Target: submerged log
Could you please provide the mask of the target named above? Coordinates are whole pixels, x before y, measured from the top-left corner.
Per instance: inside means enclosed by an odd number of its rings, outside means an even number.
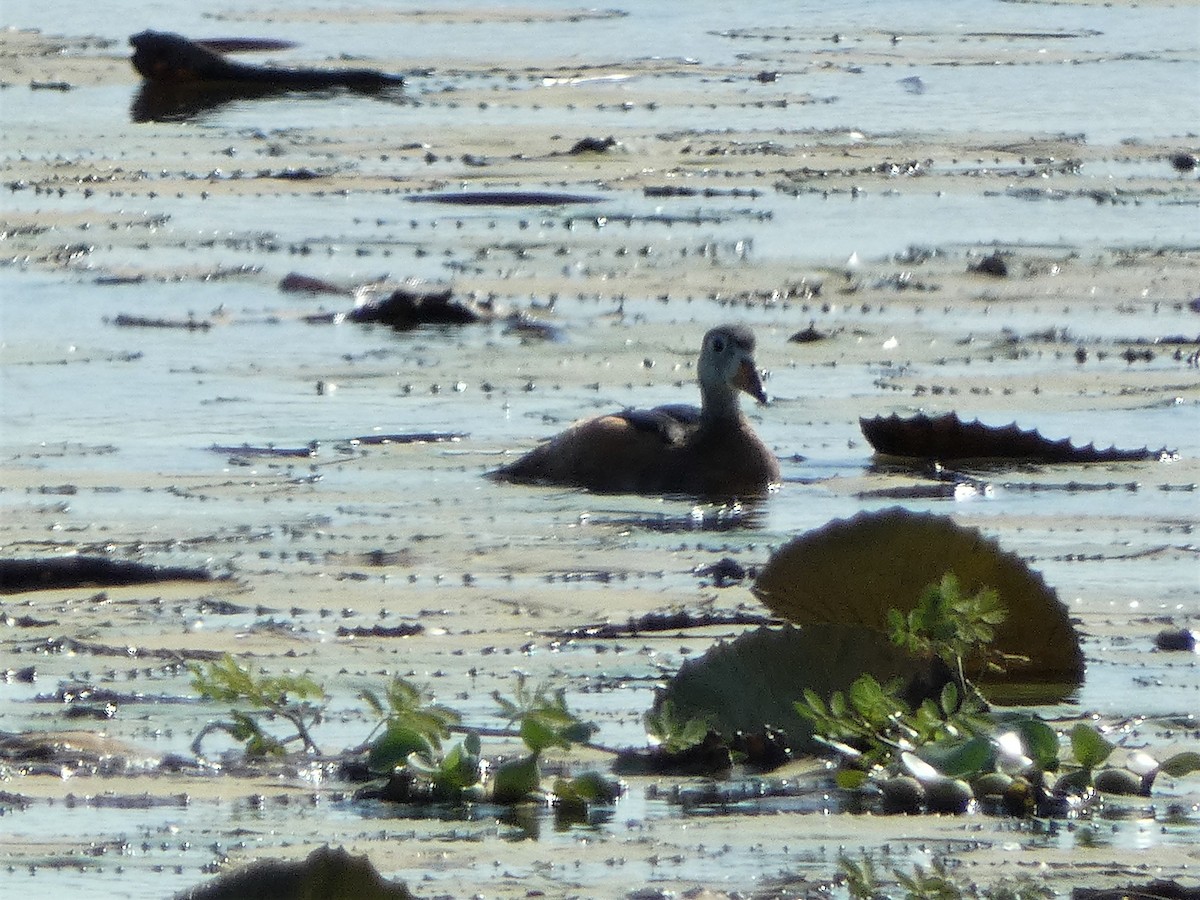
[[[35,558],[0,560],[0,593],[6,594],[87,586],[118,586],[180,580],[193,581],[212,581],[213,575],[204,568],[158,567],[140,563],[89,556],[65,556],[41,559]]]
[[[322,90],[339,87],[357,91],[376,92],[388,87],[403,84],[403,78],[367,69],[322,69],[273,67],[231,62],[217,48],[242,49],[230,41],[214,41],[211,45],[201,41],[192,41],[178,34],[146,30],[128,38],[135,51],[130,62],[146,81],[171,85],[191,85],[199,83],[229,84],[233,83],[291,90]]]
[[[897,415],[859,420],[864,435],[878,453],[892,456],[939,460],[1002,458],[1049,463],[1080,463],[1151,460],[1172,456],[1171,451],[1147,449],[1124,450],[1113,447],[1098,449],[1092,443],[1077,447],[1067,438],[1055,441],[1044,437],[1037,430],[1022,430],[1015,423],[999,427],[986,425],[977,420],[965,423],[954,413],[932,417],[922,414],[904,419]]]

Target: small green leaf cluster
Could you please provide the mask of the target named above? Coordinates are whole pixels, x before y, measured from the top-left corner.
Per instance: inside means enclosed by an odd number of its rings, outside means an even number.
[[[443,743],[461,724],[459,713],[436,703],[410,682],[396,678],[382,699],[368,690],[359,695],[383,720],[381,734],[368,745],[368,766],[371,771],[388,777],[388,787],[380,794],[388,799],[409,802],[463,803],[488,800],[503,804],[515,804],[534,799],[559,802],[581,809],[594,802],[610,802],[620,793],[620,783],[595,773],[585,773],[573,779],[558,779],[552,792],[542,790],[541,755],[551,748],[567,749],[590,738],[596,727],[579,719],[568,707],[563,689],[532,688],[521,675],[512,699],[493,692],[500,713],[516,731],[528,753],[494,767],[483,755],[480,734],[469,731],[463,739],[443,752]]]
[[[320,722],[328,699],[323,688],[307,675],[268,675],[261,670],[241,667],[228,653],[204,666],[194,665],[190,667],[193,688],[203,699],[234,704],[229,720],[210,723],[197,736],[191,747],[198,755],[204,738],[214,731],[223,731],[243,744],[247,756],[258,757],[285,755],[289,744],[300,741],[305,752],[320,753],[310,730]],[[295,729],[295,734],[277,738],[267,730],[267,724],[281,718]]]
[[[962,883],[953,876],[944,859],[934,858],[928,867],[916,864],[910,874],[893,866],[891,873],[905,900],[962,900],[979,897],[989,900],[1049,900],[1056,895],[1054,890],[1045,883],[1026,875],[1003,880],[988,888],[980,889],[972,883]],[[852,900],[881,900],[898,896],[880,874],[870,855],[864,854],[859,862],[843,854],[838,858],[839,874]]]
[[[959,678],[946,684],[936,699],[926,699],[914,710],[901,697],[903,684],[897,679],[883,684],[867,673],[858,677],[846,692],[834,691],[827,701],[809,689],[794,708],[814,725],[814,739],[835,751],[843,764],[836,777],[840,787],[858,789],[873,783],[881,789],[885,811],[965,810],[973,800],[994,799],[996,808],[1015,815],[1062,815],[1099,793],[1149,795],[1151,784],[1160,771],[1176,778],[1200,770],[1200,754],[1185,751],[1160,762],[1143,752],[1133,753],[1127,766],[1106,765],[1116,747],[1092,725],[1079,722],[1070,732],[1065,756],[1058,731],[1032,713],[993,714],[976,688],[963,675],[963,656],[987,657],[995,626],[1004,621],[1005,612],[994,592],[986,589],[964,598],[952,573],[927,588],[910,614],[889,610],[888,620],[893,641],[920,656],[941,659]]]
[[[382,721],[383,733],[369,744],[368,766],[372,772],[385,773],[406,762],[411,754],[419,754],[431,761],[442,752],[442,743],[461,722],[461,717],[456,711],[435,702],[410,681],[397,675],[387,687],[382,698],[368,688],[360,692],[359,697]]]
[[[656,709],[652,709],[644,715],[644,721],[648,735],[667,753],[680,753],[703,742],[711,729],[710,721],[697,717],[684,717],[679,711],[674,701],[668,698],[663,700]]]
[[[951,681],[944,686],[938,699],[927,699],[914,711],[900,695],[903,685],[898,678],[882,684],[871,675],[864,674],[855,680],[847,692],[834,691],[827,703],[812,690],[805,690],[802,700],[796,703],[796,712],[813,723],[815,740],[836,751],[861,774],[860,783],[870,771],[895,764],[901,752],[913,751],[931,744],[961,742],[988,727],[982,706],[972,694],[961,700],[957,685]],[[849,775],[843,781],[851,784],[856,778]]]
[[[977,652],[988,647],[995,638],[995,628],[1008,618],[997,591],[984,587],[971,596],[964,596],[955,573],[947,572],[939,582],[927,586],[918,599],[917,606],[906,615],[893,607],[887,614],[887,628],[893,642],[919,658],[938,657],[954,670],[961,670],[962,661]],[[989,665],[999,667],[994,660]]]
[[[511,699],[504,697],[496,690],[493,695],[502,715],[510,725],[518,725],[518,733],[529,752],[524,756],[501,764],[496,770],[492,785],[492,799],[499,803],[515,803],[537,796],[541,790],[540,755],[550,748],[570,749],[573,744],[587,742],[596,729],[594,725],[582,721],[568,709],[563,689],[551,691],[543,686],[531,688],[522,674]]]

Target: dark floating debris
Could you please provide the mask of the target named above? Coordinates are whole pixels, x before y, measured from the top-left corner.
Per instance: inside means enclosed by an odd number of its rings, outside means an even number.
[[[282,278],[278,286],[279,290],[286,293],[308,293],[312,294],[325,293],[340,295],[346,295],[351,293],[348,289],[331,283],[322,279],[292,272]]]
[[[585,153],[604,153],[616,146],[618,143],[614,137],[610,136],[604,138],[586,137],[581,139],[574,144],[568,152],[571,155],[579,155]]]
[[[384,879],[366,856],[352,856],[343,848],[324,846],[314,850],[302,861],[261,860],[178,894],[175,900],[302,900],[319,897],[325,900],[412,900],[413,896],[404,884]]]
[[[577,626],[553,632],[549,636],[561,639],[602,639],[629,638],[646,633],[675,632],[690,629],[718,626],[760,626],[778,623],[778,619],[760,614],[739,611],[692,613],[683,610],[669,613],[651,612],[623,623],[601,623]]]
[[[280,448],[272,445],[262,446],[253,446],[246,444],[239,446],[212,445],[211,450],[221,454],[242,457],[248,457],[261,456],[279,458],[308,458],[316,455],[320,444],[316,441],[312,441],[306,447],[292,448]]]
[[[827,339],[829,335],[816,329],[815,322],[810,322],[808,327],[791,335],[788,339],[789,342],[804,343],[816,342]]]
[[[893,456],[940,460],[979,459],[1017,459],[1047,463],[1083,463],[1171,459],[1175,454],[1167,449],[1153,450],[1144,447],[1136,450],[1098,449],[1091,443],[1081,447],[1074,445],[1066,438],[1056,441],[1045,438],[1037,430],[1022,430],[1014,423],[1000,427],[985,425],[979,421],[963,422],[955,413],[932,417],[921,414],[906,419],[894,414],[889,417],[860,418],[860,428],[877,453]]]
[[[454,298],[450,288],[422,292],[401,288],[381,300],[370,302],[355,308],[347,315],[352,322],[384,324],[398,330],[408,330],[423,325],[459,325],[487,321],[493,318],[491,311],[479,306]]]
[[[606,199],[600,196],[544,191],[460,191],[417,194],[407,198],[413,202],[420,202],[470,206],[547,206],[602,202]]]
[[[455,442],[466,438],[470,434],[458,432],[412,432],[408,433],[382,434],[357,437],[348,439],[352,445],[376,445],[426,443]]]
[[[213,574],[202,568],[158,567],[145,564],[97,557],[79,555],[44,558],[8,559],[0,560],[0,593],[6,594],[87,586],[117,586],[172,581],[213,581]]]
[[[206,320],[198,320],[191,318],[184,320],[175,320],[145,317],[125,314],[119,314],[110,321],[115,327],[177,329],[192,331],[207,331],[212,327],[212,323]]]
[[[1195,652],[1197,644],[1196,635],[1193,631],[1185,628],[1168,628],[1159,632],[1155,638],[1155,646],[1159,651],[1174,652]]]
[[[977,263],[968,267],[971,272],[1002,278],[1008,277],[1009,271],[1007,263],[1003,256],[997,251],[984,258]]]
[[[1180,152],[1172,155],[1170,159],[1172,165],[1175,170],[1184,173],[1188,173],[1194,170],[1198,164],[1198,159],[1195,154],[1188,152]]]
[[[365,69],[323,69],[262,66],[230,62],[222,53],[246,50],[270,50],[293,46],[290,42],[250,39],[219,39],[192,41],[177,34],[146,30],[130,37],[129,42],[134,48],[131,63],[144,80],[131,105],[130,115],[134,122],[163,121],[188,121],[230,102],[273,97],[291,92],[345,89],[364,94],[377,94],[403,85],[403,77]]]
[[[321,90],[340,87],[369,92],[403,84],[402,77],[365,69],[318,69],[263,66],[230,62],[222,54],[226,51],[273,49],[292,45],[285,43],[260,41],[249,39],[220,39],[193,41],[178,34],[148,30],[131,36],[128,42],[135,48],[131,62],[136,71],[149,82],[192,87],[206,83],[237,83],[296,91]]]
[[[409,637],[424,632],[424,627],[419,623],[407,623],[397,626],[382,626],[378,625],[349,627],[345,626],[338,626],[336,633],[338,637],[367,638],[398,638]]]

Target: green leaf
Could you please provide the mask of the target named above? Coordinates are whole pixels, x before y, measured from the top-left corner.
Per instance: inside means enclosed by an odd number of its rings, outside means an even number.
[[[1200,771],[1200,753],[1192,751],[1186,751],[1174,755],[1161,762],[1158,771],[1174,778],[1184,777],[1194,771]]]
[[[1023,718],[1014,723],[1014,730],[1020,734],[1026,753],[1037,766],[1045,771],[1054,771],[1058,769],[1059,740],[1055,730],[1038,718]]]
[[[958,710],[959,706],[959,695],[957,685],[952,681],[945,684],[942,690],[940,700],[941,711],[947,716],[952,714]]]
[[[555,780],[554,793],[561,799],[575,802],[613,804],[621,796],[622,788],[620,781],[605,776],[595,771],[587,771],[569,780],[560,778]]]
[[[389,724],[384,733],[371,744],[368,755],[368,767],[372,772],[381,773],[391,772],[395,767],[404,763],[412,753],[417,753],[431,758],[436,750],[424,735],[410,728],[396,724]]]
[[[1079,764],[1086,769],[1090,770],[1104,763],[1115,748],[1113,744],[1106,739],[1093,727],[1082,722],[1073,727],[1070,736],[1070,740],[1074,757]]]
[[[972,777],[993,770],[996,759],[996,753],[992,742],[986,737],[980,736],[949,747],[938,744],[929,745],[921,750],[921,757],[932,764],[940,771],[951,778]]]
[[[540,773],[536,753],[507,763],[497,769],[493,782],[493,801],[500,804],[512,804],[524,801],[540,788]]]

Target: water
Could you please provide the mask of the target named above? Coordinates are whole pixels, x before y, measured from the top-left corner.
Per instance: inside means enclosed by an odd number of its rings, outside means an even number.
[[[557,643],[554,629],[683,606],[755,604],[745,588],[702,588],[693,568],[728,555],[753,566],[801,531],[895,501],[871,491],[924,480],[876,468],[857,424],[861,415],[950,410],[1087,444],[1178,449],[1177,463],[968,469],[991,489],[968,498],[903,501],[980,529],[1039,569],[1079,621],[1090,671],[1075,700],[1045,714],[1150,722],[1126,744],[1168,743],[1155,719],[1188,715],[1197,689],[1192,658],[1150,652],[1162,621],[1195,624],[1200,605],[1195,549],[1198,376],[1161,338],[1195,335],[1196,176],[1171,171],[1166,154],[1194,147],[1200,13],[1194,7],[993,3],[657,3],[612,14],[534,0],[520,14],[442,1],[416,10],[288,3],[263,12],[234,6],[70,3],[6,3],[7,25],[112,41],[109,68],[71,70],[72,91],[29,91],[28,80],[56,78],[55,58],[1,90],[4,240],[0,240],[0,515],[5,555],[93,551],[233,572],[235,584],[30,594],[4,599],[4,612],[55,623],[6,629],[0,669],[37,666],[37,685],[0,684],[0,731],[67,728],[56,703],[36,698],[73,679],[176,698],[192,696],[187,671],[124,648],[228,648],[269,668],[315,670],[333,698],[318,739],[331,752],[361,743],[372,727],[356,693],[408,673],[478,725],[501,726],[490,691],[511,692],[517,671],[561,685],[607,746],[641,743],[654,685],[712,642],[712,633]],[[22,777],[5,785],[33,802],[4,816],[16,837],[0,887],[158,898],[203,880],[215,865],[331,840],[368,849],[382,871],[439,894],[563,891],[620,896],[632,885],[753,887],[774,872],[829,878],[840,846],[900,846],[894,822],[817,813],[821,800],[687,814],[636,782],[611,818],[559,831],[545,810],[516,821],[487,808],[455,820],[338,799],[347,788],[306,770],[260,777]],[[751,411],[755,427],[782,459],[785,488],[739,528],[705,531],[691,501],[500,486],[479,476],[579,416],[633,404],[694,401],[694,348],[705,327],[738,318],[755,327],[771,405]],[[291,65],[337,57],[409,74],[400,97],[333,95],[230,103],[183,122],[129,124],[137,80],[122,60],[128,35],[147,27],[200,35],[269,35],[301,44],[270,58]],[[349,308],[350,297],[283,295],[275,285],[293,269],[349,286],[386,277],[433,280],[522,309],[549,305],[566,341],[527,344],[504,323],[410,332],[304,322],[306,314]],[[1052,866],[1084,846],[1171,854],[1196,838],[1194,780],[1162,784],[1155,799],[1183,810],[1171,823],[1153,811],[1018,840],[1007,823],[974,817],[981,846],[1022,840]],[[83,723],[147,754],[183,753],[215,708],[127,702],[112,721]],[[570,190],[598,198],[563,208],[469,208],[410,203],[410,192],[458,188]],[[190,793],[188,807],[66,807],[64,795]],[[349,437],[410,431],[465,432],[456,443],[351,447]],[[578,137],[613,133],[624,145],[614,158],[572,160],[560,155]],[[240,458],[213,445],[299,447],[319,441],[313,459]],[[964,270],[995,247],[1013,251],[1013,277],[989,282]],[[959,848],[963,824],[929,819],[921,832],[970,863],[981,847]],[[337,627],[425,624],[415,639],[348,639]],[[213,323],[208,330],[116,328],[119,314]],[[717,187],[718,196],[646,197],[642,184]],[[37,641],[67,634],[110,650],[42,653]],[[921,177],[873,175],[866,166],[931,158]],[[316,186],[258,176],[288,167],[330,171]],[[786,342],[811,321],[833,337],[813,346]],[[247,606],[232,616],[204,610],[212,596]],[[809,182],[794,175],[808,165],[847,173]],[[1124,362],[1128,342],[1155,349],[1152,361]],[[373,551],[395,554],[395,564],[372,566]],[[915,262],[912,247],[944,255]]]

